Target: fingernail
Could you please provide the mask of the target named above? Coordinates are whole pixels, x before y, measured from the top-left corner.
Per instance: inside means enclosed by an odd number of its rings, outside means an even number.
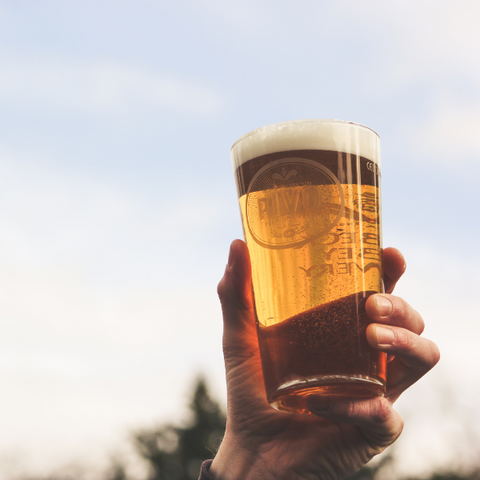
[[[391,301],[388,297],[389,296],[381,295],[375,295],[375,301],[378,313],[379,313],[382,318],[391,314],[393,310],[393,305]]]
[[[309,396],[307,402],[309,410],[313,413],[318,412],[323,412],[327,411],[330,407],[330,399],[329,397],[319,396]]]
[[[393,330],[387,327],[380,326],[376,324],[373,328],[377,343],[379,346],[386,345],[391,345],[393,342],[395,338],[395,334]]]

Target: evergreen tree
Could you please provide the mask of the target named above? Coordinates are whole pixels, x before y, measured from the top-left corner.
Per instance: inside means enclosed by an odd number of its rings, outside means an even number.
[[[225,427],[225,416],[218,403],[211,398],[204,380],[198,379],[190,406],[192,418],[188,426],[182,427],[171,425],[165,425],[155,429],[149,429],[138,432],[134,437],[135,447],[138,453],[148,464],[150,468],[149,480],[196,480],[203,460],[211,458],[218,447],[223,436]]]
[[[149,472],[145,480],[197,480],[202,461],[213,456],[223,437],[226,419],[217,401],[211,398],[204,380],[199,378],[195,385],[189,408],[190,412],[190,421],[183,427],[171,424],[165,424],[155,428],[148,428],[137,432],[133,437],[134,447],[137,453],[147,464]],[[377,462],[363,468],[347,480],[400,480],[391,464],[399,461],[393,448]],[[63,469],[49,475],[33,475],[15,478],[25,480],[68,480],[84,478],[77,469]],[[465,473],[445,472],[435,472],[422,480],[480,480],[480,468]],[[119,458],[113,459],[109,469],[101,478],[105,480],[129,480],[127,470]],[[421,480],[418,476],[402,480]]]
[[[455,473],[451,472],[447,473],[435,473],[427,480],[480,480],[480,470],[477,469],[464,474],[460,473]],[[411,479],[414,480],[416,479]]]

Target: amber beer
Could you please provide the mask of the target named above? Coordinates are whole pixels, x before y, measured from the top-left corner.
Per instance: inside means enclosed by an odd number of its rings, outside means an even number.
[[[325,120],[305,120],[272,125],[256,130],[240,138],[233,146],[231,151],[246,242],[251,256],[253,285],[259,342],[267,397],[273,407],[287,412],[308,413],[306,398],[313,393],[333,395],[366,396],[383,395],[385,390],[386,355],[369,348],[365,333],[369,320],[365,312],[365,302],[372,293],[383,292],[380,217],[380,143],[378,135],[369,128],[349,122]]]

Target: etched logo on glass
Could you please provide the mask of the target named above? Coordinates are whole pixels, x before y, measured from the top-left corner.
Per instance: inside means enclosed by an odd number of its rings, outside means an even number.
[[[257,243],[266,248],[277,249],[300,247],[327,234],[338,222],[344,210],[344,196],[342,188],[336,176],[327,168],[319,163],[303,158],[287,158],[271,162],[258,171],[251,181],[247,192],[246,209],[247,226],[252,237]]]

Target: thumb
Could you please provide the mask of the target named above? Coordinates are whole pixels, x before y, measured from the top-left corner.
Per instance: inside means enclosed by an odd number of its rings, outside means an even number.
[[[218,294],[221,302],[224,322],[224,334],[223,343],[225,356],[240,353],[246,349],[250,350],[253,346],[257,347],[257,342],[253,298],[251,283],[251,272],[249,252],[245,243],[240,240],[234,240],[231,245],[228,262],[224,275],[218,286]]]
[[[251,273],[250,260],[248,248],[244,242],[240,240],[234,240],[231,245],[227,264],[224,275],[218,286],[218,292],[224,313],[228,310],[231,314],[235,310],[253,310],[253,302],[251,290]]]
[[[223,344],[227,381],[227,388],[230,405],[235,409],[235,403],[239,408],[243,404],[258,400],[265,402],[265,396],[257,336],[251,280],[251,270],[249,253],[246,244],[240,240],[235,240],[231,245],[228,263],[223,277],[218,286],[218,292],[222,307],[224,325]],[[249,400],[245,401],[248,394]]]

